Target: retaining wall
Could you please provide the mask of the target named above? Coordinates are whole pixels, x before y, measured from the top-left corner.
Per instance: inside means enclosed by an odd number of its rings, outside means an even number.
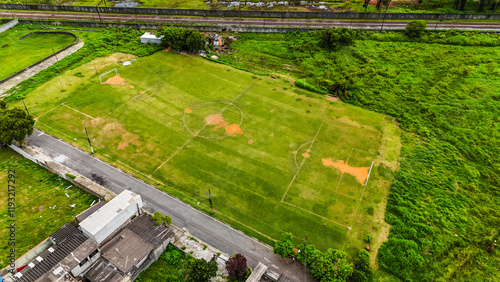
[[[15,19],[1,26],[0,27],[0,33],[2,33],[18,24],[18,19]]]
[[[105,13],[138,14],[170,15],[191,16],[228,17],[241,17],[268,18],[315,18],[338,19],[379,19],[383,17],[388,20],[412,20],[416,19],[433,20],[439,19],[442,20],[448,20],[455,19],[459,20],[472,19],[478,20],[491,19],[500,19],[500,14],[449,14],[427,13],[387,13],[384,17],[384,13],[361,13],[339,12],[289,12],[267,11],[247,11],[227,10],[206,10],[184,9],[135,8],[113,7],[81,6],[47,5],[35,5],[13,4],[0,3],[0,9],[21,10],[34,10],[51,11],[70,12]]]
[[[307,31],[321,28],[291,28],[269,27],[248,27],[242,26],[240,27],[231,25],[225,26],[206,26],[184,25],[171,25],[173,26],[194,29],[203,32],[221,32],[225,31],[230,32],[238,32],[261,33],[285,33],[289,31]],[[101,22],[90,22],[68,21],[33,20],[18,20],[22,24],[56,25],[80,27],[95,27],[102,28],[109,27],[113,28],[122,27],[129,27],[137,29],[157,29],[161,24],[147,24],[123,23]]]

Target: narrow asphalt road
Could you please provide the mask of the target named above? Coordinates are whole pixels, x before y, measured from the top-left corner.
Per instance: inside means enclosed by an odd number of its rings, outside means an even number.
[[[270,268],[269,269],[287,276],[295,281],[304,281],[304,269],[302,265],[284,260],[273,253],[270,247],[217,220],[215,220],[208,215],[197,210],[192,207],[144,182],[133,177],[85,152],[78,149],[67,143],[36,129],[33,134],[26,139],[26,144],[31,146],[58,162],[91,179],[93,173],[103,178],[105,182],[104,186],[114,192],[119,193],[126,189],[140,194],[148,211],[159,211],[172,217],[173,224],[181,228],[186,228],[190,233],[211,245],[231,255],[237,253],[245,255],[251,267],[255,268],[259,261]],[[307,275],[307,281],[315,281],[308,276]]]

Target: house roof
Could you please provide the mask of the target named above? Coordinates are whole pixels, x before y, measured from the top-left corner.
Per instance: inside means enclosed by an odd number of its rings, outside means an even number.
[[[52,238],[56,238],[56,244],[45,251],[28,264],[20,273],[20,277],[17,281],[25,282],[42,281],[53,281],[48,279],[49,276],[60,277],[64,276],[68,270],[79,264],[79,262],[85,258],[91,253],[97,249],[98,245],[95,241],[91,240],[80,231],[69,224],[67,224],[50,236]]]
[[[130,270],[153,250],[154,246],[143,239],[129,229],[125,229],[104,245],[101,251],[103,257],[114,265],[121,271],[127,274]]]
[[[161,35],[158,37],[155,35],[148,32],[146,32],[139,38],[144,39],[159,39],[163,38],[163,35]]]
[[[84,220],[100,208],[106,204],[106,201],[99,201],[99,202],[95,204],[89,208],[78,215],[77,214],[76,218],[78,222],[82,222]]]
[[[117,282],[122,281],[125,275],[116,268],[115,266],[105,259],[101,257],[97,261],[93,268],[87,272],[84,276],[91,282]]]
[[[143,213],[138,217],[133,220],[126,228],[132,231],[147,242],[154,246],[155,249],[164,243],[166,239],[174,235],[174,232],[169,228],[162,225],[158,226],[155,225],[149,214]]]
[[[111,233],[115,231],[109,229],[118,224],[122,224],[127,220],[135,213],[137,209],[142,207],[142,201],[140,195],[137,194],[128,190],[121,191],[121,193],[91,214],[81,222],[79,224],[82,231],[90,237],[95,239],[100,243]]]

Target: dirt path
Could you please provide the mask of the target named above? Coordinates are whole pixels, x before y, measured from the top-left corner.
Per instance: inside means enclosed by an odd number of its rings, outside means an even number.
[[[30,69],[27,70],[15,77],[1,84],[0,85],[0,97],[5,96],[5,92],[18,84],[23,81],[35,75],[41,71],[51,66],[68,55],[72,54],[84,46],[84,42],[82,41],[78,43],[58,54],[57,53],[57,58],[53,57]]]

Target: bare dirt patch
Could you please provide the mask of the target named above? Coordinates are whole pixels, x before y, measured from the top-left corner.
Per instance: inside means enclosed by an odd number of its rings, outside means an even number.
[[[337,97],[328,95],[326,99],[330,101],[335,101],[333,102],[339,101],[339,98]]]
[[[243,134],[243,132],[239,126],[238,124],[233,124],[225,127],[226,131],[227,134],[232,136],[236,136],[238,134]]]
[[[330,158],[324,158],[323,160],[322,158],[323,165],[333,167],[341,171],[341,172],[348,173],[352,175],[364,186],[364,182],[366,181],[370,167],[352,167],[344,162],[343,160],[338,160],[340,161],[335,162]]]
[[[133,89],[135,87],[132,85],[129,87]]]
[[[344,117],[337,118],[336,121],[338,121],[344,124],[352,126],[358,128],[362,128],[362,126],[357,122],[352,120],[347,116],[342,116]]]
[[[106,80],[103,84],[109,84],[116,85],[123,84],[125,80],[124,78],[121,78],[119,74],[118,74]]]
[[[305,158],[309,158],[310,156],[310,154],[306,152],[307,153],[303,153],[302,156]]]
[[[192,110],[188,108],[187,107],[184,111],[186,112],[184,113],[192,113]]]
[[[254,142],[253,138],[252,140],[251,138],[248,142],[248,144],[253,144]]]

